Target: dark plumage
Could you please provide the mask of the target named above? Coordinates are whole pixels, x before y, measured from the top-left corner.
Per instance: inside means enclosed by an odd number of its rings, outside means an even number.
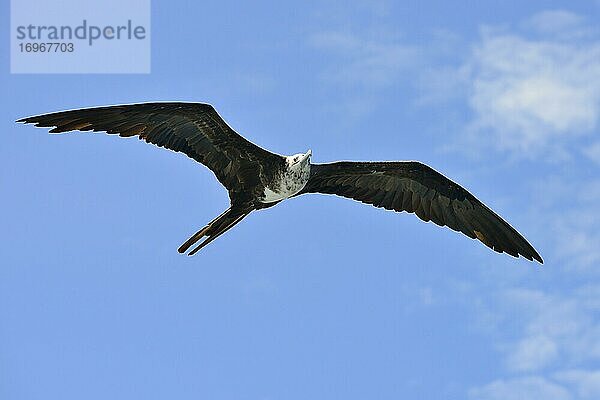
[[[423,220],[449,227],[483,243],[494,250],[543,262],[539,254],[514,228],[463,188],[429,167],[419,162],[338,162],[326,164],[310,164],[311,152],[288,157],[275,154],[261,148],[241,137],[220,117],[211,105],[198,103],[143,103],[66,111],[24,118],[16,122],[31,123],[41,127],[54,127],[49,132],[56,133],[76,130],[85,131],[102,131],[124,137],[136,136],[150,143],[183,153],[208,167],[229,192],[230,208],[191,237],[178,250],[184,253],[200,239],[206,238],[188,254],[193,254],[239,222],[252,211],[270,207],[287,198],[307,193],[325,193],[343,196],[390,210],[414,213]]]

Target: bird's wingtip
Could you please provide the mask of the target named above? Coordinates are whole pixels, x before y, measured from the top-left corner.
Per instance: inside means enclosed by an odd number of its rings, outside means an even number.
[[[534,261],[542,265],[544,264],[544,260],[542,258],[537,252],[533,251],[533,252],[525,254],[521,253],[519,255],[523,257],[532,262],[534,262]]]

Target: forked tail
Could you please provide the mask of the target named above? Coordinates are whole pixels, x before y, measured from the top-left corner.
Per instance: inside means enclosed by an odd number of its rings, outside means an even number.
[[[252,209],[240,209],[231,207],[208,224],[192,236],[178,248],[178,253],[184,253],[194,244],[204,237],[207,238],[187,254],[191,256],[238,223],[252,211]]]

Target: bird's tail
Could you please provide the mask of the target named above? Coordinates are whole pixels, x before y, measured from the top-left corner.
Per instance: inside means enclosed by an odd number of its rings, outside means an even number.
[[[238,223],[252,211],[247,209],[239,209],[231,207],[189,238],[186,242],[181,245],[178,250],[179,253],[184,253],[194,244],[204,237],[207,238],[187,254],[191,256]]]

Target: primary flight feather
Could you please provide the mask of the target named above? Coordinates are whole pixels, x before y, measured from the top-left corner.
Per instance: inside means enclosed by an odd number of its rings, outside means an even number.
[[[192,255],[238,223],[252,211],[271,207],[286,199],[306,193],[322,193],[338,195],[390,210],[414,213],[424,221],[432,221],[438,225],[448,227],[480,241],[495,251],[544,263],[542,258],[526,239],[504,220],[462,187],[426,165],[415,161],[373,162],[338,162],[323,164],[310,163],[311,151],[290,156],[282,156],[268,151],[248,141],[234,131],[219,115],[211,105],[200,103],[163,103],[159,102],[99,107],[65,111],[24,118],[16,122],[35,124],[39,127],[52,127],[51,133],[74,131],[100,131],[125,137],[137,136],[149,143],[183,153],[209,168],[229,193],[230,207],[187,240],[177,251],[184,253],[200,240],[205,239],[187,254]]]

